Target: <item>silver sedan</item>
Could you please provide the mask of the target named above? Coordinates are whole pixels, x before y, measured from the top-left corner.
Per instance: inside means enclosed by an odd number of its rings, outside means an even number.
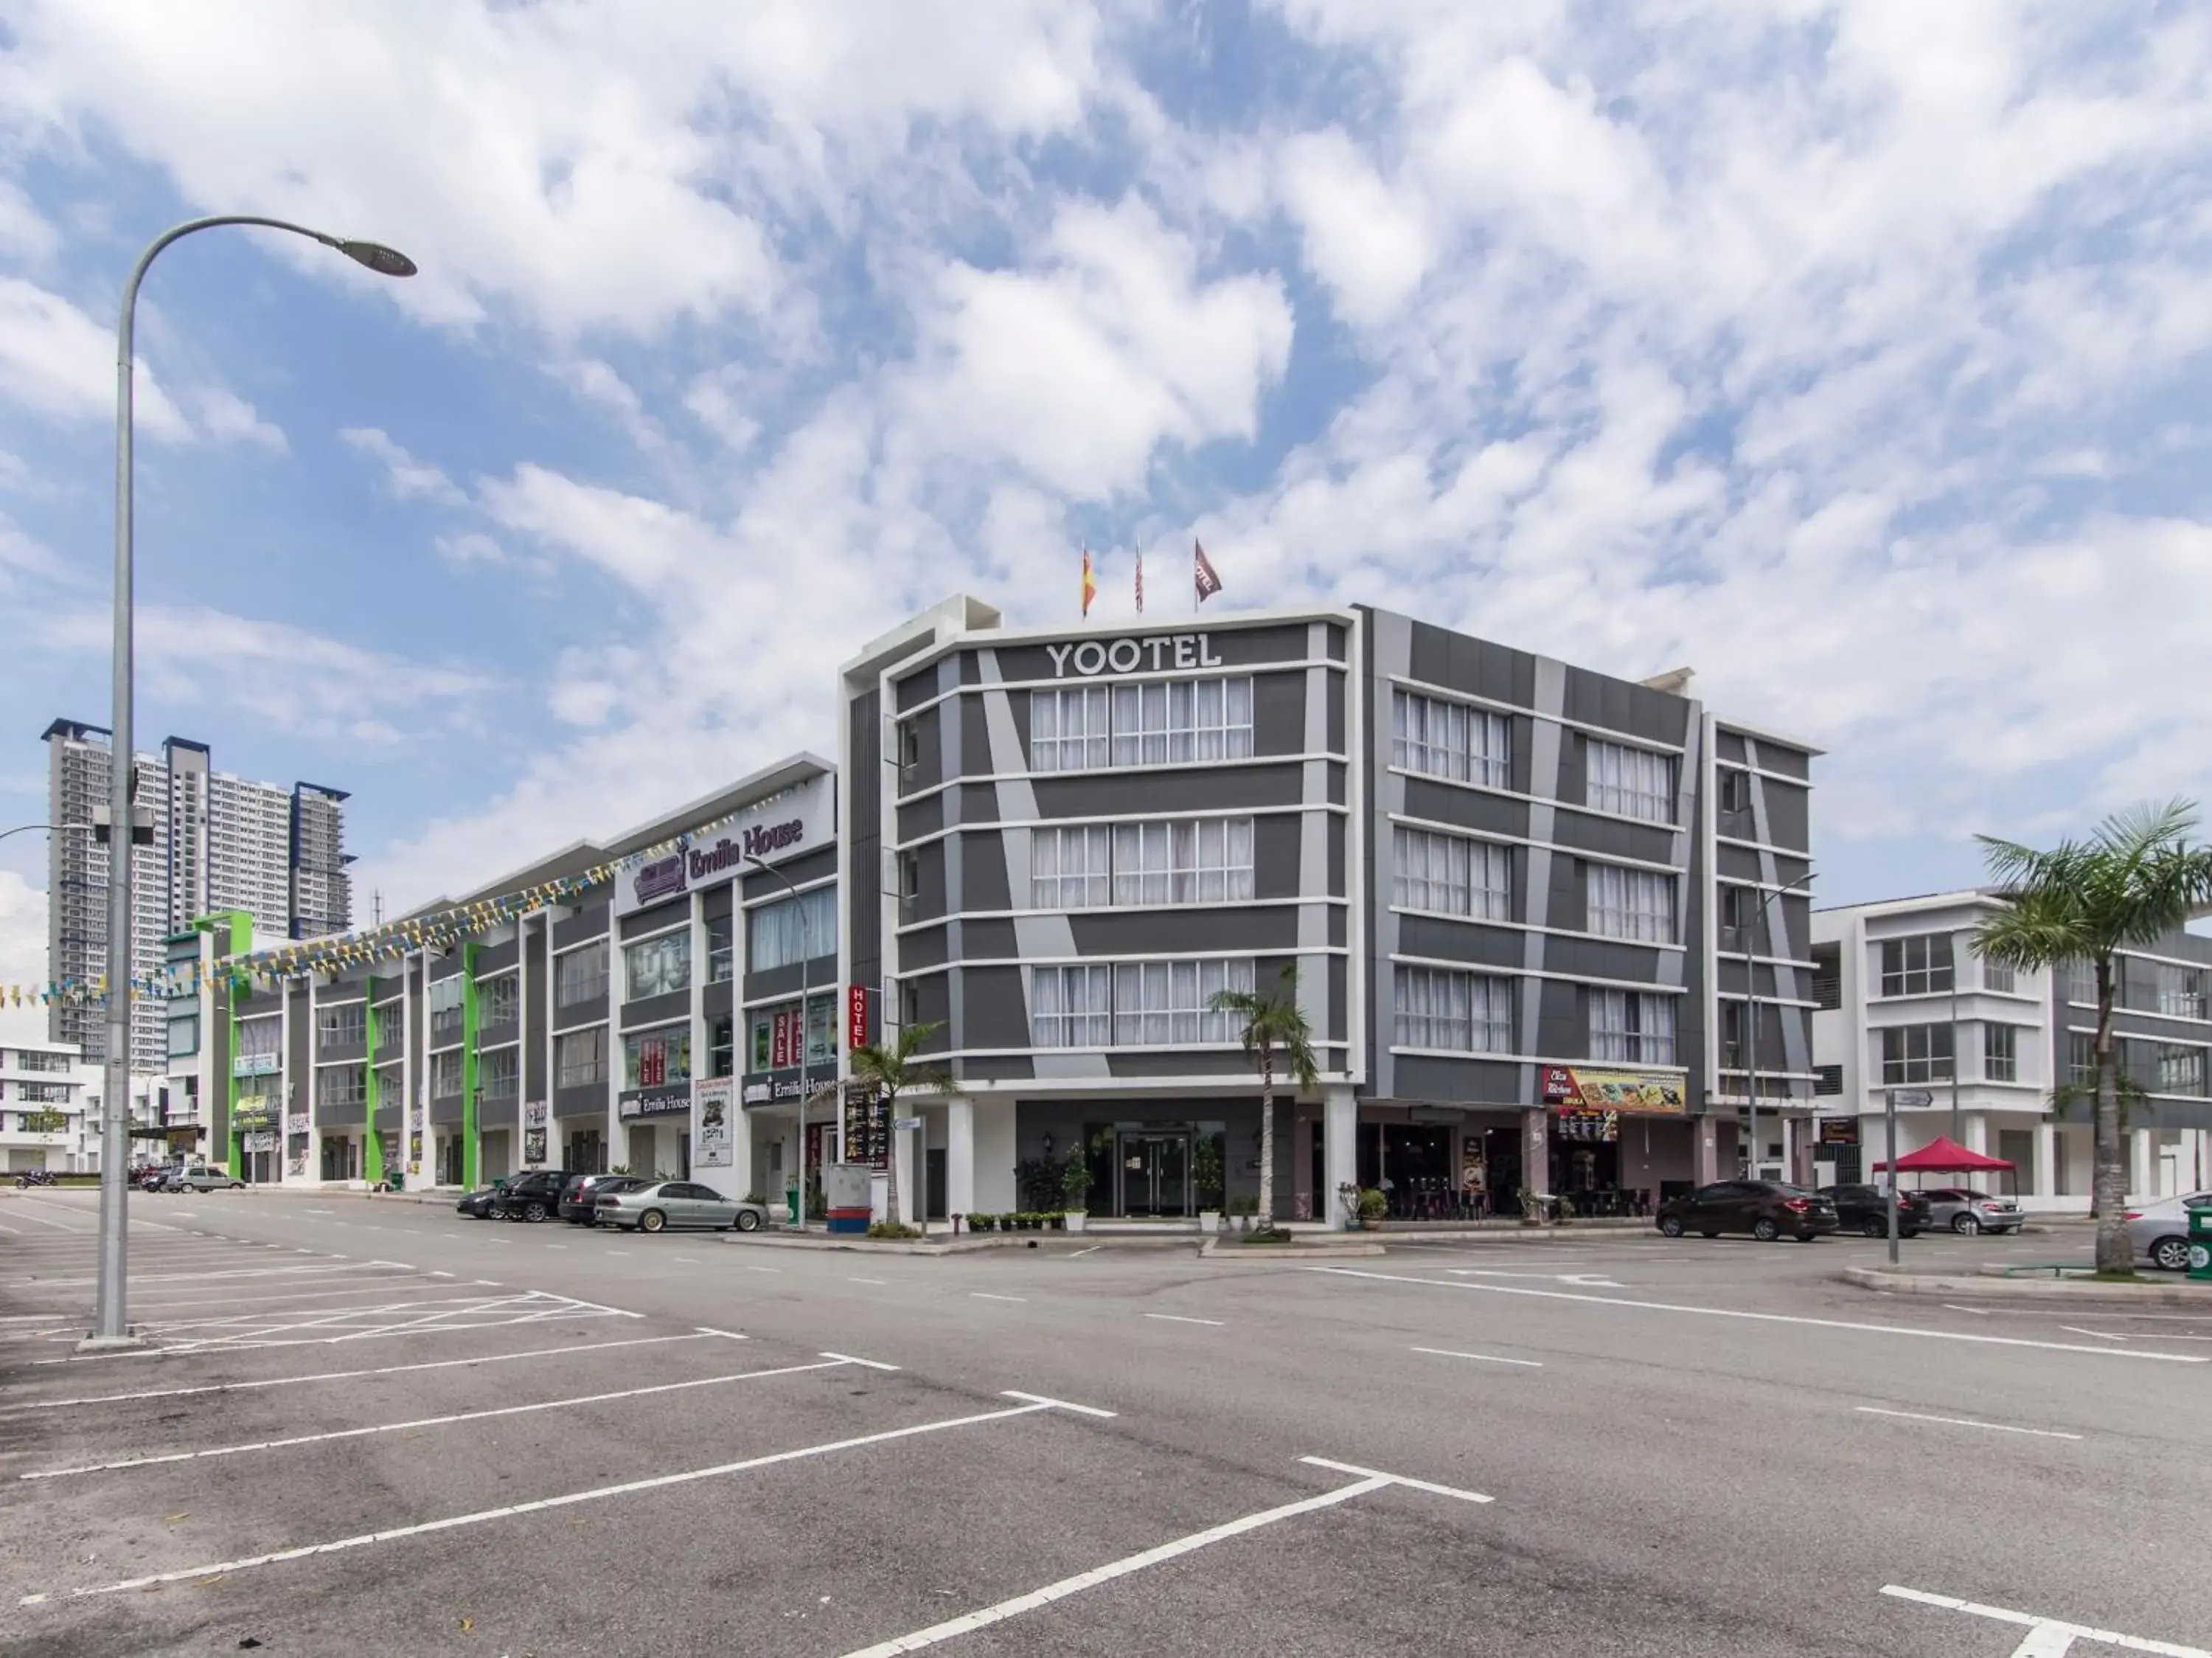
[[[1928,1226],[1969,1235],[1983,1232],[2008,1234],[2017,1231],[2027,1219],[2015,1198],[1994,1197],[1967,1188],[1929,1189],[1920,1194],[1927,1199],[1929,1210]]]
[[[683,1181],[659,1181],[599,1196],[593,1205],[597,1223],[653,1233],[683,1228],[750,1231],[758,1229],[768,1217],[765,1206],[724,1197],[702,1185]]]
[[[2212,1190],[2132,1204],[2126,1210],[2126,1222],[2135,1257],[2167,1271],[2180,1271],[2188,1269],[2189,1210],[2212,1205]]]

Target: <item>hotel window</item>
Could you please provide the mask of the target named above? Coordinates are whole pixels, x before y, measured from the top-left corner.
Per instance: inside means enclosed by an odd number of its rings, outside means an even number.
[[[684,991],[690,986],[690,936],[688,928],[624,947],[626,1001],[632,1001]]]
[[[1480,919],[1507,919],[1510,911],[1510,852],[1508,847],[1462,837],[1400,827],[1394,833],[1393,902],[1401,907]]]
[[[1036,828],[1030,831],[1031,907],[1047,910],[1071,910],[1102,905],[1110,902],[1109,829],[1104,825]]]
[[[690,1081],[690,1032],[688,1024],[651,1032],[630,1033],[624,1036],[624,1088],[633,1090],[678,1084]]]
[[[464,1030],[464,1015],[461,977],[456,973],[434,981],[428,986],[427,999],[430,1017],[431,1036],[433,1042],[457,1039]]]
[[[1505,716],[1461,704],[1397,690],[1393,696],[1392,765],[1410,771],[1497,788],[1510,786],[1510,723]]]
[[[319,1068],[316,1075],[315,1099],[318,1108],[357,1106],[366,1100],[366,1067],[359,1064],[341,1064]]]
[[[277,1057],[281,1051],[282,1021],[276,1017],[264,1017],[239,1022],[235,1027],[236,1057],[240,1059],[270,1058]],[[34,1057],[26,1052],[22,1057],[26,1061]],[[27,1064],[24,1069],[40,1069]]]
[[[1106,966],[1036,966],[1030,970],[1030,1043],[1036,1048],[1106,1048],[1110,1039],[1111,969]]]
[[[520,974],[510,972],[481,981],[479,987],[479,1027],[492,1027],[516,1022],[520,1013]]]
[[[1951,1027],[1946,1024],[1891,1027],[1882,1030],[1883,1079],[1884,1085],[1903,1085],[1949,1079],[1953,1074],[1953,1033]]]
[[[479,1064],[479,1093],[481,1100],[486,1103],[512,1103],[520,1097],[520,1053],[517,1048],[509,1047],[489,1051],[482,1056]]]
[[[1236,1042],[1242,1027],[1235,1015],[1212,1009],[1212,997],[1224,991],[1250,992],[1255,984],[1255,963],[1251,958],[1229,960],[1181,960],[1118,964],[1114,970],[1114,1039],[1116,1047]]]
[[[607,1027],[597,1026],[588,1029],[562,1033],[556,1038],[556,1065],[557,1087],[570,1088],[604,1083],[606,1079]]]
[[[1115,685],[1111,690],[1112,764],[1121,766],[1213,761],[1249,757],[1253,752],[1252,680],[1246,677]]]
[[[2157,1012],[2168,1016],[2201,1021],[2206,1018],[2204,974],[2202,969],[2164,964],[2156,964]]]
[[[350,1003],[317,1009],[317,1045],[319,1051],[336,1047],[361,1045],[366,1042],[366,1008],[362,1003]]]
[[[463,1055],[459,1050],[453,1049],[433,1053],[430,1057],[430,1095],[438,1098],[449,1097],[461,1094],[464,1076]]]
[[[1103,768],[1109,762],[1109,693],[1103,685],[1033,691],[1031,694],[1030,763],[1032,771],[1042,772]]]
[[[2017,988],[2015,969],[2009,964],[1985,958],[1981,962],[1983,988],[1988,991],[2010,993]]]
[[[1718,773],[1719,810],[1723,814],[1731,815],[1749,813],[1752,803],[1752,776],[1747,771],[1723,768]]]
[[[1250,818],[1214,818],[1164,823],[1115,825],[1113,828],[1113,898],[1116,905],[1215,903],[1245,900],[1254,897],[1254,823]]]
[[[726,914],[708,918],[706,923],[708,954],[708,983],[726,982],[733,977],[733,915]]]
[[[2017,1027],[2010,1025],[1984,1024],[1983,1050],[1984,1079],[1992,1082],[2014,1082],[2017,1080]]]
[[[1660,994],[1601,989],[1589,992],[1589,1052],[1594,1059],[1648,1064],[1673,1064],[1675,1052],[1675,1018],[1673,997]]]
[[[1880,997],[1893,997],[1950,991],[1954,986],[1955,970],[1951,935],[1937,934],[1882,941]]]
[[[2096,1081],[2096,1066],[2093,1034],[2082,1032],[2073,1032],[2069,1034],[2069,1075],[2070,1082],[2078,1087],[2093,1087]]]
[[[2157,1090],[2160,1094],[2201,1098],[2205,1093],[2206,1072],[2206,1054],[2204,1049],[2177,1045],[2160,1045],[2157,1051]]]
[[[1669,754],[1590,739],[1586,744],[1585,802],[1593,808],[1622,816],[1660,823],[1674,821],[1676,759]]]
[[[606,993],[608,972],[608,943],[602,939],[558,956],[556,968],[556,997],[560,1006],[568,1007],[602,1000]]]
[[[2073,1004],[2093,1007],[2096,1005],[2097,997],[2095,969],[2092,962],[2076,960],[2067,962],[2063,969],[2069,1002]]]
[[[834,954],[836,896],[835,887],[826,887],[761,905],[750,911],[749,965],[751,972],[759,972],[803,962],[810,958]]]
[[[1672,942],[1674,939],[1674,878],[1668,874],[1592,863],[1588,867],[1588,930],[1603,936],[1654,942]]]
[[[1512,987],[1510,979],[1450,970],[1397,966],[1393,974],[1396,1046],[1463,1053],[1510,1052]]]

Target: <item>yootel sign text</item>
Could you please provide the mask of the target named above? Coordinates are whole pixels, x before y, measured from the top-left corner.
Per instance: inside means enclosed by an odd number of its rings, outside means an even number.
[[[1082,677],[1200,667],[1223,667],[1222,659],[1212,651],[1207,633],[1190,633],[1047,645],[1043,649],[1053,664],[1055,678],[1066,678],[1070,672]]]

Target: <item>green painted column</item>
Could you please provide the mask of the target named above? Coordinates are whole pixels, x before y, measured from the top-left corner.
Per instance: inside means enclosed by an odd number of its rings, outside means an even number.
[[[480,1184],[482,1156],[478,1111],[478,1068],[479,1004],[475,970],[479,946],[473,942],[463,945],[462,1004],[464,1019],[463,1071],[463,1188],[473,1189]]]
[[[375,986],[373,976],[365,984],[365,1025],[366,1028],[365,1094],[366,1123],[363,1168],[365,1179],[373,1186],[385,1180],[386,1172],[377,1119],[380,1100],[379,1081],[376,1067],[380,1041],[380,1020],[374,1003]]]
[[[226,1082],[225,1137],[228,1147],[228,1170],[233,1179],[243,1179],[242,1134],[235,1125],[240,1088],[236,1066],[235,1006],[236,981],[228,972],[222,974],[212,997],[213,1010],[223,1030],[221,1048],[227,1076]]]

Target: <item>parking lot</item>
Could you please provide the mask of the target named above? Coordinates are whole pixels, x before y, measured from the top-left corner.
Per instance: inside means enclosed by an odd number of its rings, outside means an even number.
[[[2068,1622],[2151,1652],[2203,1652],[2212,1612],[2182,1518],[2206,1506],[2212,1320],[1888,1303],[1842,1288],[1835,1270],[1882,1248],[1856,1239],[1799,1247],[1601,1232],[1529,1243],[1403,1240],[1382,1258],[1248,1265],[1200,1262],[1187,1247],[1115,1249],[1079,1237],[945,1261],[467,1221],[433,1206],[218,1194],[133,1204],[133,1315],[157,1344],[145,1354],[79,1358],[94,1247],[89,1198],[36,1193],[0,1204],[0,1468],[6,1487],[4,1653],[719,1653],[760,1643],[796,1655],[1089,1652],[1915,1653],[2061,1652]],[[1914,1240],[1952,1261],[2055,1258],[2080,1244],[2057,1237]]]

